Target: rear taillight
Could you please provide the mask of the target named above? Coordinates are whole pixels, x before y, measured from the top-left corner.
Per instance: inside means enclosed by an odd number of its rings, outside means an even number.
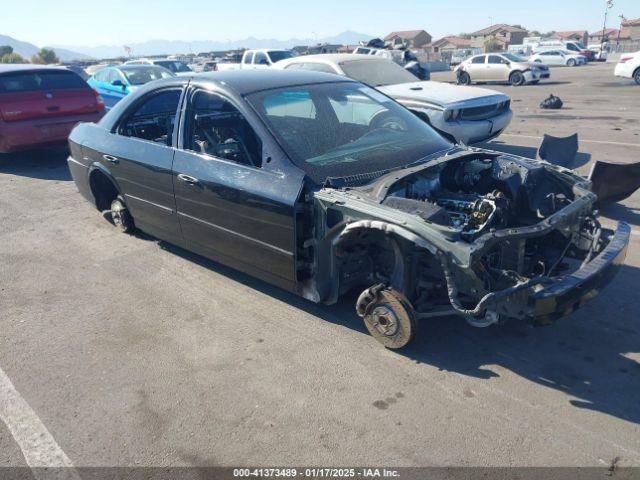
[[[92,89],[92,91],[95,97],[98,109],[99,110],[103,110],[105,109],[105,105],[104,100],[101,96],[97,91]]]
[[[621,57],[618,62],[622,64],[625,63],[633,58],[632,56],[625,56],[627,57]]]

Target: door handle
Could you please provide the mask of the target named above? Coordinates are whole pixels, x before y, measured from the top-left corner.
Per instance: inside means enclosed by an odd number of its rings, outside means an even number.
[[[178,174],[177,177],[180,180],[188,184],[193,185],[197,184],[198,183],[198,179],[194,177],[184,174]]]
[[[105,160],[113,164],[115,164],[119,163],[119,159],[117,157],[110,155],[104,154],[103,156],[104,160]]]

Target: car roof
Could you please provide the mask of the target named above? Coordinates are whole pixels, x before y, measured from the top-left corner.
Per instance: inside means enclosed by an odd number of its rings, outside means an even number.
[[[0,64],[0,74],[5,73],[24,71],[47,70],[63,70],[70,71],[62,66],[34,65],[36,64]]]
[[[216,83],[228,87],[240,95],[245,95],[264,90],[269,90],[293,86],[298,86],[323,83],[348,82],[353,82],[353,80],[337,75],[312,71],[296,70],[264,69],[257,70],[236,70],[216,72],[197,73],[190,75],[178,76],[153,82],[157,86],[161,81],[165,84],[181,84],[191,79],[196,82],[207,82]]]
[[[335,54],[318,54],[301,56],[286,60],[287,62],[300,61],[319,61],[329,63],[334,63],[338,64],[353,61],[372,61],[389,60],[382,57],[364,54],[342,53]]]

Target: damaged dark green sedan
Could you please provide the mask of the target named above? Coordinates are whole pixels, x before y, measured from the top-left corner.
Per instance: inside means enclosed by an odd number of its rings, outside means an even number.
[[[149,84],[119,103],[98,125],[80,124],[70,136],[69,168],[81,193],[125,232],[137,228],[315,301],[331,304],[350,291],[360,292],[355,308],[374,337],[389,348],[401,348],[411,340],[419,320],[456,313],[478,328],[513,319],[545,324],[570,313],[595,296],[615,274],[625,257],[631,229],[621,222],[615,231],[604,229],[597,220],[589,182],[565,169],[532,159],[452,145],[411,112],[375,90],[345,78],[316,72],[259,70],[176,77]]]

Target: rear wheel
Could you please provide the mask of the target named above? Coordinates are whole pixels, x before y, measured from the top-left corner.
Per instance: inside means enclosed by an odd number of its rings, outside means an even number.
[[[365,325],[370,334],[387,348],[392,349],[399,349],[407,345],[411,341],[416,330],[415,316],[410,302],[400,293],[393,289],[378,285],[364,291],[360,296],[356,307],[359,315],[363,317]]]
[[[513,86],[520,86],[524,84],[525,80],[524,75],[519,71],[516,71],[512,72],[509,78],[509,83]]]
[[[638,68],[634,73],[633,77],[636,84],[640,85],[640,68]]]
[[[458,84],[461,85],[470,85],[471,83],[471,79],[468,73],[463,71],[458,74]]]
[[[134,229],[134,224],[133,219],[126,206],[122,197],[119,196],[111,202],[111,211],[110,209],[111,218],[115,226],[123,233],[131,233]]]
[[[573,67],[577,64],[576,63],[575,59],[569,59],[567,62],[567,66],[572,67]]]

